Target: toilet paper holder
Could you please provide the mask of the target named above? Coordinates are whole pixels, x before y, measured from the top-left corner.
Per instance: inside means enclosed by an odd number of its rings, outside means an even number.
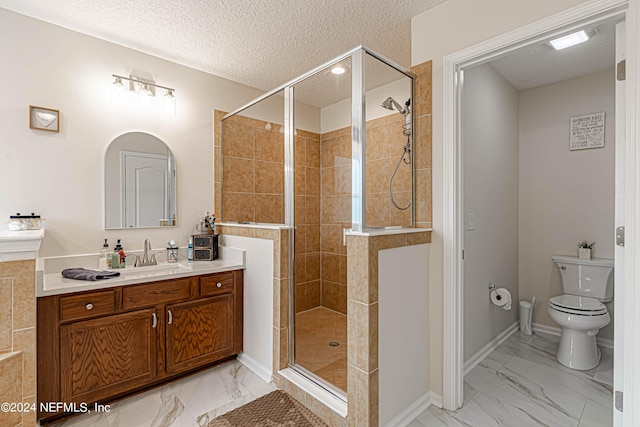
[[[490,291],[498,288],[499,286],[496,284],[494,284],[490,282],[488,286],[489,290]]]

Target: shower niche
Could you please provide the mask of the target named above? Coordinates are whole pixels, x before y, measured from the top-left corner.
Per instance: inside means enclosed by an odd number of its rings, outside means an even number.
[[[348,301],[346,232],[366,232],[374,229],[414,227],[415,222],[413,116],[414,77],[409,71],[365,47],[358,47],[279,87],[223,118],[221,129],[221,175],[216,181],[216,200],[223,222],[245,222],[263,224],[278,224],[289,229],[288,269],[289,299],[288,365],[346,402],[348,353],[347,331]]]

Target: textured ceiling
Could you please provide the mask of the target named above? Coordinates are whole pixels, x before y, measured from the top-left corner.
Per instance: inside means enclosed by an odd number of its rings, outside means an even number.
[[[362,44],[407,67],[410,63],[411,41],[411,18],[446,0],[332,0],[312,1],[290,0],[158,0],[154,1],[132,0],[0,0],[0,7],[109,41],[257,88],[267,91],[357,46]]]
[[[525,90],[569,79],[587,75],[613,68],[615,63],[615,26],[613,22],[607,22],[596,28],[596,34],[585,43],[562,50],[556,51],[545,42],[525,47],[517,50],[491,62],[491,66],[518,90]]]

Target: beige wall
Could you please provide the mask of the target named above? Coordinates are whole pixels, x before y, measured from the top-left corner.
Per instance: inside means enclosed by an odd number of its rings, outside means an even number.
[[[614,225],[615,93],[615,75],[613,69],[607,71],[521,92],[519,101],[520,117],[520,285],[521,298],[529,300],[535,295],[537,302],[533,317],[534,322],[558,328],[547,313],[547,302],[549,298],[563,293],[561,277],[551,258],[552,254],[577,256],[576,243],[583,240],[596,241],[593,257],[613,259],[614,251],[613,233]],[[571,117],[596,112],[605,112],[605,148],[569,151],[569,123]],[[599,337],[613,339],[613,304],[607,303],[612,322],[600,331]]]
[[[464,214],[475,214],[475,229],[464,231],[464,361],[468,360],[483,347],[507,329],[518,317],[518,92],[487,64],[465,71],[462,104],[462,135],[464,171]],[[489,282],[510,290],[513,300],[512,308],[509,312],[492,304],[489,298]]]
[[[443,60],[445,56],[569,8],[584,2],[584,0],[566,0],[533,2],[521,0],[449,0],[411,19],[412,21],[412,64],[418,64],[429,60],[433,60],[433,157],[435,161],[433,165],[433,225],[435,230],[432,236],[432,245],[430,255],[430,312],[431,338],[430,347],[432,351],[430,360],[431,388],[436,393],[442,393],[442,346],[443,256],[442,252],[443,194]]]

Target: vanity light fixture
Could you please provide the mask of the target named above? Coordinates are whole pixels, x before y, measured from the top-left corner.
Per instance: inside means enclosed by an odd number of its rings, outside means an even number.
[[[165,113],[175,115],[175,89],[156,84],[154,81],[137,77],[132,75],[128,77],[113,74],[114,80],[112,87],[112,104],[121,106],[129,102],[133,104],[137,104],[140,108],[150,110],[153,104],[162,104],[162,109]],[[157,96],[157,89],[164,91],[164,96],[161,98]],[[129,83],[124,85],[123,80]]]
[[[549,41],[549,44],[556,50],[560,50],[580,44],[585,42],[589,40],[591,36],[595,33],[591,29],[580,30],[580,31],[557,38]]]

